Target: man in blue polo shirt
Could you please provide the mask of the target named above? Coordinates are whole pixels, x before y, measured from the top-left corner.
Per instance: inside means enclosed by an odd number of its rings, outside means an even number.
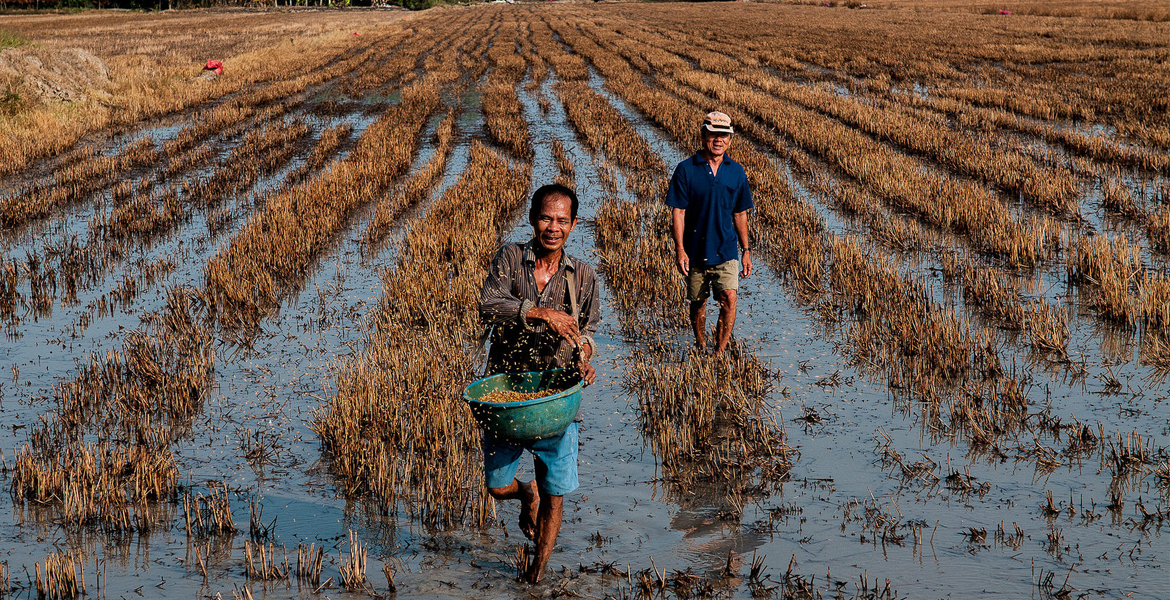
[[[727,348],[735,321],[739,277],[748,278],[752,272],[747,211],[753,207],[750,187],[743,167],[726,155],[733,131],[729,116],[721,112],[711,112],[706,116],[701,129],[702,148],[696,155],[679,163],[674,172],[665,203],[672,208],[672,231],[676,249],[676,266],[687,279],[687,291],[696,347],[701,350],[706,349],[706,300],[713,293],[720,306],[720,315],[715,331],[715,354],[719,355]]]

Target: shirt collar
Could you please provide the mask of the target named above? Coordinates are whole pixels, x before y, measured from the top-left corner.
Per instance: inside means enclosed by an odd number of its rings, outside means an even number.
[[[692,163],[697,166],[707,165],[708,163],[707,158],[706,160],[700,152],[696,152],[692,158]],[[734,162],[731,158],[729,154],[725,152],[723,156],[722,164],[726,164]]]
[[[534,265],[536,258],[533,248],[536,242],[534,238],[523,244],[523,259],[524,263]],[[562,249],[562,254],[559,267],[571,270],[576,270],[568,254]]]

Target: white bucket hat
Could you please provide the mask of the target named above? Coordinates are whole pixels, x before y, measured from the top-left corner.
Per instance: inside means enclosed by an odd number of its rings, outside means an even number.
[[[733,133],[733,129],[730,118],[726,113],[715,111],[707,114],[704,118],[703,129],[709,132],[716,133],[725,133],[729,134]]]

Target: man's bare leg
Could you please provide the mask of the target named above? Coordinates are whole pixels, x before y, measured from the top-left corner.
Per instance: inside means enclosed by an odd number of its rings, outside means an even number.
[[[700,350],[704,350],[706,346],[706,333],[705,329],[706,315],[706,300],[690,302],[690,316],[695,339],[695,347]]]
[[[736,290],[723,290],[717,296],[720,307],[720,313],[715,332],[716,340],[715,356],[718,356],[722,354],[728,345],[735,322],[736,317],[737,299],[737,295]]]
[[[527,539],[533,540],[537,529],[536,519],[539,503],[539,496],[536,481],[531,481],[525,484],[514,478],[510,484],[501,488],[489,488],[489,492],[496,500],[507,500],[516,499],[521,501],[521,511],[519,521],[519,526],[521,531]]]
[[[539,515],[537,519],[536,552],[527,574],[527,580],[531,583],[538,583],[543,576],[543,572],[553,552],[562,522],[563,514],[563,496],[546,494],[540,491]]]

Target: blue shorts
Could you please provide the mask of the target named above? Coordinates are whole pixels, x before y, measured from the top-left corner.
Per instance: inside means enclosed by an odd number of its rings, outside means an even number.
[[[489,489],[502,488],[512,483],[517,473],[524,450],[529,450],[534,456],[537,485],[542,492],[549,495],[563,496],[579,488],[577,459],[578,449],[578,422],[573,422],[561,435],[521,444],[516,444],[499,439],[484,430],[482,443],[484,458],[485,482]]]

